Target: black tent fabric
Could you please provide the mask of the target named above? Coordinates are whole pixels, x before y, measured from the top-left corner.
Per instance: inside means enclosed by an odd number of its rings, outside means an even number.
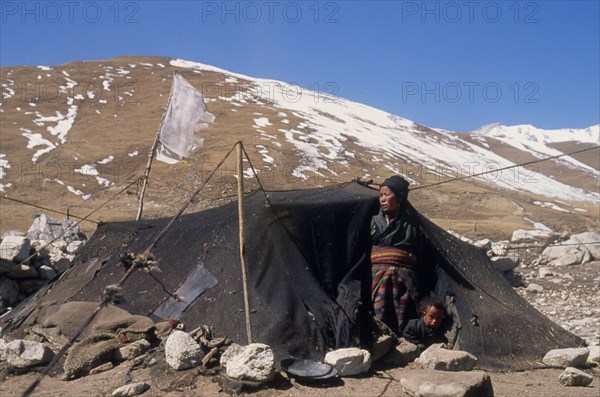
[[[290,356],[322,359],[327,349],[351,346],[366,342],[370,309],[370,219],[378,210],[377,192],[354,182],[331,187],[303,190],[268,192],[270,206],[261,191],[249,194],[245,200],[248,269],[252,332],[254,341],[270,344],[280,359]],[[202,324],[213,326],[216,336],[227,336],[237,342],[246,343],[243,295],[239,254],[237,206],[235,202],[220,207],[182,216],[152,251],[161,270],[152,276],[142,271],[135,272],[123,287],[124,301],[119,306],[133,314],[180,319],[189,331]],[[425,289],[454,296],[461,326],[456,347],[478,356],[478,367],[485,369],[526,369],[540,366],[543,355],[550,349],[583,346],[583,341],[554,324],[521,298],[493,267],[484,252],[447,233],[411,207],[416,214],[425,238],[423,264],[420,274]],[[2,325],[9,333],[35,323],[36,319],[55,306],[68,301],[99,301],[106,286],[114,283],[125,273],[118,256],[124,252],[142,253],[170,219],[158,219],[136,222],[115,222],[101,225],[77,257],[73,265],[60,279],[15,309]],[[174,292],[184,299],[178,302],[169,295]]]

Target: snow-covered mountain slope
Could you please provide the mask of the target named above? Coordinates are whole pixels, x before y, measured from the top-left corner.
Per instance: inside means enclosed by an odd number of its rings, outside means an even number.
[[[489,125],[467,134],[430,128],[399,116],[329,94],[328,86],[316,91],[279,81],[251,77],[190,61],[158,57],[124,57],[101,61],[77,62],[55,66],[0,68],[2,97],[0,104],[0,190],[11,197],[28,198],[42,205],[53,201],[62,206],[90,209],[142,173],[168,98],[174,71],[178,71],[205,96],[209,108],[217,120],[201,134],[204,144],[189,161],[172,166],[157,164],[152,170],[148,211],[155,215],[168,214],[188,190],[210,171],[236,140],[243,140],[260,178],[269,189],[300,188],[347,181],[356,176],[371,177],[377,182],[393,173],[403,174],[417,187],[505,167],[581,149],[589,149],[599,144],[599,125],[583,129],[543,130],[530,126]],[[574,217],[594,219],[600,202],[598,154],[596,150],[544,162],[535,167],[518,167],[415,192],[422,208],[443,219],[456,219],[456,228],[469,227],[487,216],[496,219],[510,213],[516,219],[544,220],[533,212],[557,216],[556,225],[578,224]],[[104,213],[104,219],[126,219],[136,203],[135,195],[129,195]],[[213,186],[216,192],[227,192],[234,173],[231,166]],[[3,214],[3,222],[19,216],[20,207],[12,207],[8,217]],[[251,184],[252,174],[248,163],[244,173]]]
[[[278,130],[286,141],[294,145],[298,151],[304,154],[303,161],[294,171],[294,177],[309,178],[303,170],[318,170],[323,173],[329,160],[342,165],[349,163],[343,158],[360,156],[372,163],[381,163],[392,172],[402,172],[401,164],[411,164],[420,166],[435,175],[470,175],[516,165],[515,163],[483,147],[466,142],[451,132],[426,128],[404,118],[387,113],[372,107],[272,80],[258,79],[229,72],[203,64],[181,60],[171,60],[170,65],[200,71],[217,71],[236,79],[240,78],[252,83],[258,96],[267,103],[271,103],[282,111],[281,117],[285,119],[287,111],[304,120],[297,128],[283,128]],[[562,154],[559,150],[549,147],[549,143],[570,141],[600,144],[598,125],[581,130],[572,129],[551,131],[538,129],[532,126],[519,126],[507,127],[495,124],[483,127],[473,133],[474,137],[484,144],[487,137],[492,137],[540,158]],[[489,174],[480,178],[503,188],[524,191],[564,200],[600,202],[600,193],[565,184],[545,175],[518,168]],[[596,177],[600,176],[599,171],[566,155],[561,161]],[[360,153],[348,153],[344,142],[351,140],[362,149]],[[281,141],[281,136],[273,137],[262,130],[260,125],[255,125],[256,131],[263,137],[274,142]],[[235,97],[226,99],[235,103]]]

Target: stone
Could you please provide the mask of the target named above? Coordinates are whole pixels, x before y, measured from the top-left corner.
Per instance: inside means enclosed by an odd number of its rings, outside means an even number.
[[[589,385],[593,381],[593,377],[585,372],[573,367],[567,367],[559,376],[560,383],[566,386],[584,387]]]
[[[1,258],[7,261],[12,261],[18,263],[25,261],[29,257],[30,247],[30,241],[28,238],[20,236],[6,236],[0,244],[0,258]]]
[[[476,365],[477,359],[474,355],[464,351],[442,349],[438,343],[429,347],[420,355],[419,360],[423,369],[430,369],[446,371],[471,371],[474,367]]]
[[[353,376],[368,372],[371,366],[371,356],[369,352],[365,350],[357,348],[344,348],[328,352],[325,357],[324,362],[337,368],[337,370],[339,375],[343,377],[346,376]]]
[[[62,256],[62,254],[67,252],[67,248],[68,244],[65,240],[59,239],[51,243],[49,247],[51,256]]]
[[[428,369],[423,370],[407,371],[401,375],[400,381],[405,396],[420,397],[494,397],[493,387],[490,376],[482,371],[477,371],[457,373],[450,372],[436,371]]]
[[[549,267],[540,267],[538,270],[538,276],[541,278],[550,277],[555,275],[551,268]]]
[[[26,368],[37,365],[47,363],[52,359],[54,355],[51,349],[43,343],[27,340],[15,340],[9,343],[8,343],[5,349],[6,353],[6,361],[12,366],[18,368]]]
[[[538,238],[547,238],[557,234],[555,232],[541,224],[537,224],[538,227],[536,229],[528,230],[520,229],[513,231],[511,239],[512,242],[524,240],[532,240]]]
[[[31,242],[31,246],[36,252],[37,253],[37,257],[41,259],[50,257],[50,251],[48,247],[47,246],[47,242],[42,240],[32,240]]]
[[[576,348],[556,349],[548,351],[542,360],[545,366],[562,368],[571,367],[579,367],[585,365],[589,355],[589,349],[584,347],[585,348]]]
[[[479,240],[474,242],[473,245],[479,248],[486,250],[486,251],[491,249],[492,247],[492,241],[486,238],[485,239]]]
[[[123,397],[134,396],[139,395],[147,391],[150,387],[149,383],[141,382],[136,383],[128,384],[124,386],[120,387],[113,391],[112,396],[117,397]]]
[[[580,242],[570,239],[558,245],[549,246],[544,249],[538,260],[539,264],[548,264],[552,266],[568,266],[586,263],[592,260],[592,255],[584,245],[575,245]]]
[[[516,268],[519,264],[518,260],[516,260],[513,258],[505,256],[496,256],[498,257],[493,257],[492,256],[491,261],[494,267],[501,272],[504,272]]]
[[[18,300],[19,291],[19,287],[16,281],[6,277],[0,276],[0,297],[6,306],[11,306],[15,304]]]
[[[580,234],[572,235],[568,241],[572,241],[573,243],[577,242],[581,242],[584,246],[590,253],[595,260],[600,260],[600,244],[597,243],[600,241],[600,233],[592,232],[585,232]]]
[[[395,367],[404,366],[414,361],[418,357],[420,352],[418,346],[412,343],[407,341],[402,338],[399,344],[386,355],[379,360],[378,364]]]
[[[33,278],[38,277],[38,273],[36,269],[32,266],[27,264],[20,264],[15,267],[11,272],[7,274],[7,276],[14,279],[27,278]]]
[[[371,353],[373,362],[378,360],[386,355],[391,349],[393,345],[393,338],[389,335],[381,335],[375,342]]]
[[[73,254],[77,253],[85,244],[85,241],[77,240],[79,241],[74,241],[70,243],[69,244],[66,248],[66,252]]]
[[[150,348],[152,344],[145,339],[141,339],[128,344],[126,346],[122,347],[117,351],[115,353],[117,359],[124,360],[128,360],[136,357],[142,354]]]
[[[589,349],[589,355],[587,360],[587,364],[592,365],[599,366],[600,364],[600,346],[590,346]]]
[[[36,218],[28,230],[27,236],[31,241],[38,240],[51,241],[56,238],[60,238],[68,243],[77,240],[81,240],[82,238],[79,227],[74,221],[68,220],[64,220],[60,221],[44,214],[42,214]]]
[[[529,292],[535,293],[539,293],[543,291],[543,287],[539,285],[534,283],[530,283],[527,287],[526,290]]]
[[[493,256],[507,256],[509,253],[509,242],[507,241],[501,241],[496,243],[492,243],[492,247],[491,248]]]
[[[191,368],[199,365],[201,362],[204,355],[200,346],[188,333],[177,330],[170,334],[165,344],[165,352],[167,364],[176,370],[181,370]]]
[[[228,360],[237,355],[243,351],[244,347],[238,344],[234,343],[232,343],[223,353],[220,358],[220,365],[224,367],[226,367]]]
[[[44,280],[51,280],[56,276],[57,272],[51,267],[46,265],[42,265],[37,269],[39,278],[43,279]]]
[[[257,343],[253,343],[246,346],[237,354],[227,360],[226,369],[226,373],[227,377],[238,380],[257,382],[263,383],[272,380],[275,374],[275,365],[273,352],[268,345]]]

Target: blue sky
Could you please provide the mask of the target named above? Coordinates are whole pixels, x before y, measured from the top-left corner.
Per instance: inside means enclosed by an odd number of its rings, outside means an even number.
[[[506,125],[531,124],[541,128],[581,128],[600,123],[600,1],[258,1],[34,1],[30,2],[1,0],[0,65],[54,65],[72,61],[107,58],[124,55],[159,55],[201,62],[251,76],[276,79],[333,94],[373,106],[429,126],[456,131],[469,131],[488,123],[498,122]]]

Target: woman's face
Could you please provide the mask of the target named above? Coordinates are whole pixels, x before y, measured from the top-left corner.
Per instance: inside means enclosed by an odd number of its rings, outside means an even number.
[[[401,197],[398,197],[390,188],[386,186],[380,187],[380,192],[379,201],[382,209],[385,214],[390,215],[397,215],[400,209]]]

